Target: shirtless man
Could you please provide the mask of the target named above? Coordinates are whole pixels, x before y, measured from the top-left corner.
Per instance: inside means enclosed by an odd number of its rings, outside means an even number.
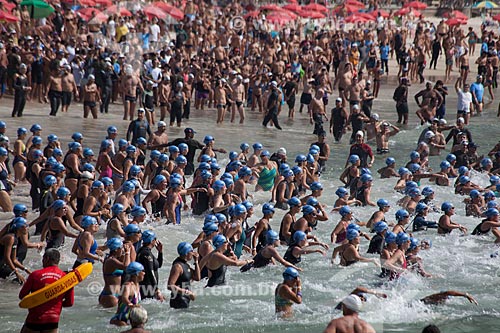
[[[46,90],[46,94],[45,98],[50,100],[50,104],[51,108],[50,116],[56,116],[57,112],[62,101],[62,79],[61,75],[59,71],[52,71],[49,77],[49,81]]]
[[[231,123],[234,123],[236,113],[236,109],[240,116],[240,124],[243,124],[245,119],[245,112],[243,106],[243,104],[246,99],[245,88],[243,82],[243,78],[241,75],[237,75],[235,84],[233,86],[232,97],[233,101],[231,113]]]
[[[443,101],[441,94],[432,88],[432,82],[426,82],[426,88],[417,93],[414,97],[417,104],[420,108],[416,113],[420,120],[422,125],[427,121],[431,122],[431,118],[433,118],[437,109],[439,108]],[[420,103],[419,98],[422,97],[422,101]]]
[[[218,81],[214,92],[215,96],[215,100],[217,111],[217,119],[216,123],[219,124],[223,123],[226,109],[227,100],[226,93],[227,95],[226,89],[230,87],[227,86],[227,81],[223,78]]]
[[[134,73],[133,69],[131,65],[125,65],[125,75],[122,79],[121,86],[121,90],[123,95],[124,115],[123,120],[129,120],[127,119],[133,120],[135,109],[137,102],[137,88],[143,89],[142,85],[140,81]]]
[[[90,74],[88,77],[88,81],[83,90],[84,117],[84,118],[88,118],[89,112],[91,112],[93,119],[97,119],[97,103],[101,103],[101,99],[100,94],[98,88],[96,84],[94,75]]]
[[[467,47],[465,50],[459,58],[460,71],[460,75],[462,78],[462,86],[466,84],[467,80],[468,73],[470,72],[469,67],[469,57]]]
[[[312,100],[311,105],[310,115],[310,119],[311,125],[314,120],[314,129],[313,134],[317,135],[320,133],[324,132],[323,125],[323,116],[327,122],[328,118],[325,111],[325,106],[322,100],[324,92],[322,89],[318,89],[318,90]]]
[[[71,72],[71,66],[65,64],[62,79],[62,107],[61,112],[67,112],[70,105],[73,94],[74,93],[76,98],[78,98],[78,89],[73,75]]]
[[[162,121],[161,121],[159,122],[158,123],[158,130],[151,135],[149,139],[148,146],[147,148],[150,150],[154,150],[157,149],[161,151],[167,146],[168,140],[168,136],[166,130],[166,123]]]
[[[401,130],[395,126],[387,122],[383,122],[381,125],[379,130],[376,136],[377,149],[377,153],[382,154],[390,153],[389,152],[389,137],[396,135]]]
[[[358,314],[362,307],[362,301],[359,296],[351,294],[344,299],[341,304],[342,304],[343,317],[335,319],[330,322],[326,328],[323,333],[375,333],[375,329],[368,323],[359,318],[359,314]]]
[[[160,121],[164,121],[168,110],[170,113],[170,104],[168,101],[171,91],[170,77],[167,75],[165,75],[160,83],[159,82],[158,89],[158,99],[160,106]]]
[[[307,78],[303,84],[304,86],[303,92],[301,96],[300,102],[301,104],[299,109],[299,113],[303,113],[302,112],[304,105],[306,105],[308,109],[308,114],[310,111],[310,106],[312,99],[312,93],[311,95],[312,88],[312,84],[315,80],[312,78]]]
[[[347,99],[348,101],[347,94],[347,89],[352,85],[352,81],[354,76],[354,72],[353,67],[351,63],[347,62],[348,63],[345,63],[344,69],[340,72],[338,78],[339,80],[338,85],[339,95],[343,100],[343,105],[345,106]]]
[[[345,95],[346,99],[349,100],[350,108],[350,112],[352,112],[354,104],[355,105],[360,105],[361,101],[361,94],[364,88],[365,84],[362,82],[358,82],[358,77],[354,76],[351,81],[351,85],[350,85],[346,88]]]
[[[217,64],[222,64],[227,57],[226,51],[222,45],[221,46],[221,41],[219,38],[217,41],[217,45],[213,50],[213,55]]]

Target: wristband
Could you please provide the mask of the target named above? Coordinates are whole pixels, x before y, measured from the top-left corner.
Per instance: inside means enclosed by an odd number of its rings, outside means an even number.
[[[302,297],[302,294],[300,290],[298,291],[297,291],[296,295],[300,297]]]

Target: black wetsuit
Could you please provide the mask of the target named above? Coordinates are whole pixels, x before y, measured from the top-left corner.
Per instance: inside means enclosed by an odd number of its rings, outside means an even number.
[[[301,262],[301,257],[295,257],[293,254],[293,249],[298,246],[294,244],[295,245],[290,245],[286,252],[283,258],[292,264],[295,265]]]
[[[428,228],[437,228],[438,226],[437,222],[433,221],[426,221],[424,217],[419,215],[417,215],[413,221],[413,225],[412,228],[413,232],[418,231],[422,231],[427,229]]]
[[[158,258],[153,255],[151,250],[148,246],[144,245],[139,250],[137,253],[136,261],[140,263],[144,266],[144,270],[145,274],[144,279],[140,283],[140,287],[141,299],[148,298],[155,298],[155,293],[158,288],[159,281],[158,274],[158,269],[162,267],[163,259],[163,253],[159,251]]]
[[[198,192],[194,193],[193,204],[192,202],[193,215],[201,215],[209,209],[209,200],[208,191],[206,192]],[[198,188],[204,188],[208,190],[210,185],[206,184],[201,184],[195,187]]]
[[[483,223],[489,221],[487,220],[482,220],[474,229],[472,233],[472,235],[485,235],[487,234],[491,231],[491,227],[486,230],[482,230],[482,227]]]
[[[179,257],[173,261],[172,267],[178,263],[182,268],[182,272],[177,279],[174,284],[180,288],[190,290],[190,286],[192,275],[190,268],[186,261]],[[172,293],[170,300],[170,307],[177,309],[188,308],[190,303],[190,298],[182,293]]]
[[[367,253],[374,254],[381,254],[382,250],[383,250],[385,238],[381,235],[379,234],[377,234],[371,239]]]
[[[225,273],[226,275],[227,266],[225,265],[221,265],[220,267],[214,270],[208,269],[211,273],[211,277],[209,278],[207,283],[207,287],[211,287],[225,284]]]

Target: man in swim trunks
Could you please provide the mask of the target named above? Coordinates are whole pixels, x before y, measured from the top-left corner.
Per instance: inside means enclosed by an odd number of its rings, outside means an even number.
[[[32,333],[36,332],[53,333],[57,333],[60,316],[63,307],[69,307],[73,305],[74,301],[74,289],[72,288],[65,293],[43,304],[30,309],[27,317],[21,331],[23,333]],[[19,298],[22,299],[26,296],[62,278],[65,274],[58,266],[60,259],[60,254],[58,250],[54,249],[49,249],[44,252],[42,262],[44,268],[33,272],[29,276],[19,293]]]
[[[358,314],[362,307],[362,301],[359,296],[351,294],[342,301],[342,305],[343,317],[332,320],[323,332],[325,333],[374,333],[375,329],[368,323],[359,318],[359,314]]]

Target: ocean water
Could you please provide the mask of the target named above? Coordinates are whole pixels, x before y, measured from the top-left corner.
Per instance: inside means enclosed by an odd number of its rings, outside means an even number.
[[[364,286],[389,294],[387,299],[369,298],[361,317],[371,323],[378,332],[418,332],[429,323],[435,323],[445,332],[479,332],[496,331],[500,316],[497,309],[500,258],[490,258],[490,254],[496,250],[492,237],[463,236],[456,232],[444,237],[437,236],[435,229],[416,234],[418,239],[429,238],[434,243],[431,249],[420,253],[426,270],[435,277],[429,279],[407,273],[398,283],[388,284],[378,278],[379,269],[370,263],[361,263],[345,268],[330,264],[331,248],[325,257],[318,254],[305,255],[302,260],[303,304],[294,307],[294,317],[286,320],[277,319],[274,313],[274,288],[282,279],[283,266],[274,266],[242,273],[236,268],[228,268],[227,287],[204,289],[205,282],[195,282],[193,286],[198,297],[186,311],[169,309],[168,302],[144,301],[143,305],[149,312],[148,329],[161,332],[321,332],[330,320],[342,314],[334,308],[338,302],[357,286]],[[215,111],[193,112],[193,117],[185,124],[198,132],[196,138],[201,141],[206,134],[214,135],[217,146],[229,150],[237,150],[241,142],[253,143],[259,141],[271,152],[283,146],[287,148],[289,157],[292,162],[296,154],[306,152],[309,145],[316,140],[306,116],[297,112],[295,121],[286,121],[286,106],[280,118],[284,130],[266,129],[260,125],[262,117],[258,112],[247,112],[247,121],[243,126],[229,123],[215,126]],[[57,133],[65,149],[72,133],[78,131],[84,134],[84,146],[90,146],[96,153],[108,125],[115,124],[119,129],[119,138],[124,137],[128,123],[121,120],[122,110],[121,105],[113,106],[110,114],[97,121],[82,119],[82,107],[78,105],[71,108],[69,113],[53,118],[48,117],[48,107],[31,104],[25,112],[25,117],[21,119],[4,118],[8,125],[7,134],[13,142],[15,130],[20,126],[28,127],[35,122],[42,124],[44,138],[51,133]],[[61,332],[118,332],[122,330],[108,324],[116,309],[104,310],[98,306],[98,296],[102,287],[102,264],[96,264],[92,275],[75,289],[75,306],[64,309],[60,324]],[[149,223],[141,229],[153,229],[164,244],[164,263],[160,271],[161,290],[168,296],[166,285],[171,263],[176,258],[176,246],[181,241],[192,241],[201,229],[202,220],[186,213],[180,226]],[[320,201],[326,206],[329,213],[336,198],[334,192],[341,184],[338,178],[345,162],[349,145],[347,134],[342,144],[334,144],[332,136],[327,137],[333,151],[321,180],[325,188]],[[391,140],[391,153],[383,157],[377,155],[373,171],[383,166],[385,157],[394,156],[398,166],[405,165],[422,129],[413,112],[417,109],[410,96],[411,123]],[[19,331],[28,311],[18,308],[18,286],[9,281],[0,281],[2,300],[0,307],[1,332]],[[472,131],[473,140],[480,145],[479,152],[485,154],[500,140],[500,130],[496,116],[497,103],[492,103],[482,117],[473,118],[468,128]],[[465,217],[463,198],[455,195],[452,187],[435,187],[437,205],[446,200],[453,202],[457,209],[453,220],[465,225],[471,231],[480,219]],[[478,301],[478,306],[470,304],[466,299],[456,298],[439,307],[423,305],[417,300],[424,296],[448,289],[470,292]],[[381,180],[374,176],[373,201],[383,197],[392,203],[391,211],[386,215],[393,222],[397,202],[401,195],[392,190],[397,179]],[[395,84],[392,80],[389,87],[383,87],[373,109],[383,118],[395,123],[396,115],[392,95]],[[313,233],[328,244],[330,233],[341,218],[335,212]],[[269,193],[254,193],[255,215],[250,222],[258,221],[262,204],[270,199]],[[21,185],[14,190],[13,202],[30,203],[28,186]],[[447,118],[451,123],[455,117],[456,96],[451,86],[447,101]],[[72,266],[74,258],[70,251],[72,244],[71,240],[64,246],[61,267],[66,270]],[[41,266],[41,254],[31,250],[25,263],[34,270]],[[377,207],[354,207],[355,216],[365,222]],[[8,116],[13,101],[5,98],[0,103],[0,114]],[[183,136],[184,127],[168,129],[170,139]],[[278,211],[271,222],[273,229],[278,229],[284,212]],[[485,185],[489,177],[475,173],[472,180]],[[435,170],[446,155],[431,158],[430,164]],[[0,213],[2,225],[10,219],[12,214]],[[361,240],[361,254],[366,252],[369,242]],[[96,238],[103,244],[104,225]],[[218,160],[224,165],[227,160],[227,155],[221,155]],[[414,95],[421,87],[416,84],[410,91]],[[429,218],[437,220],[440,214],[431,213]],[[428,185],[428,181],[423,179],[422,186]],[[278,250],[283,254],[286,248],[282,247]]]

